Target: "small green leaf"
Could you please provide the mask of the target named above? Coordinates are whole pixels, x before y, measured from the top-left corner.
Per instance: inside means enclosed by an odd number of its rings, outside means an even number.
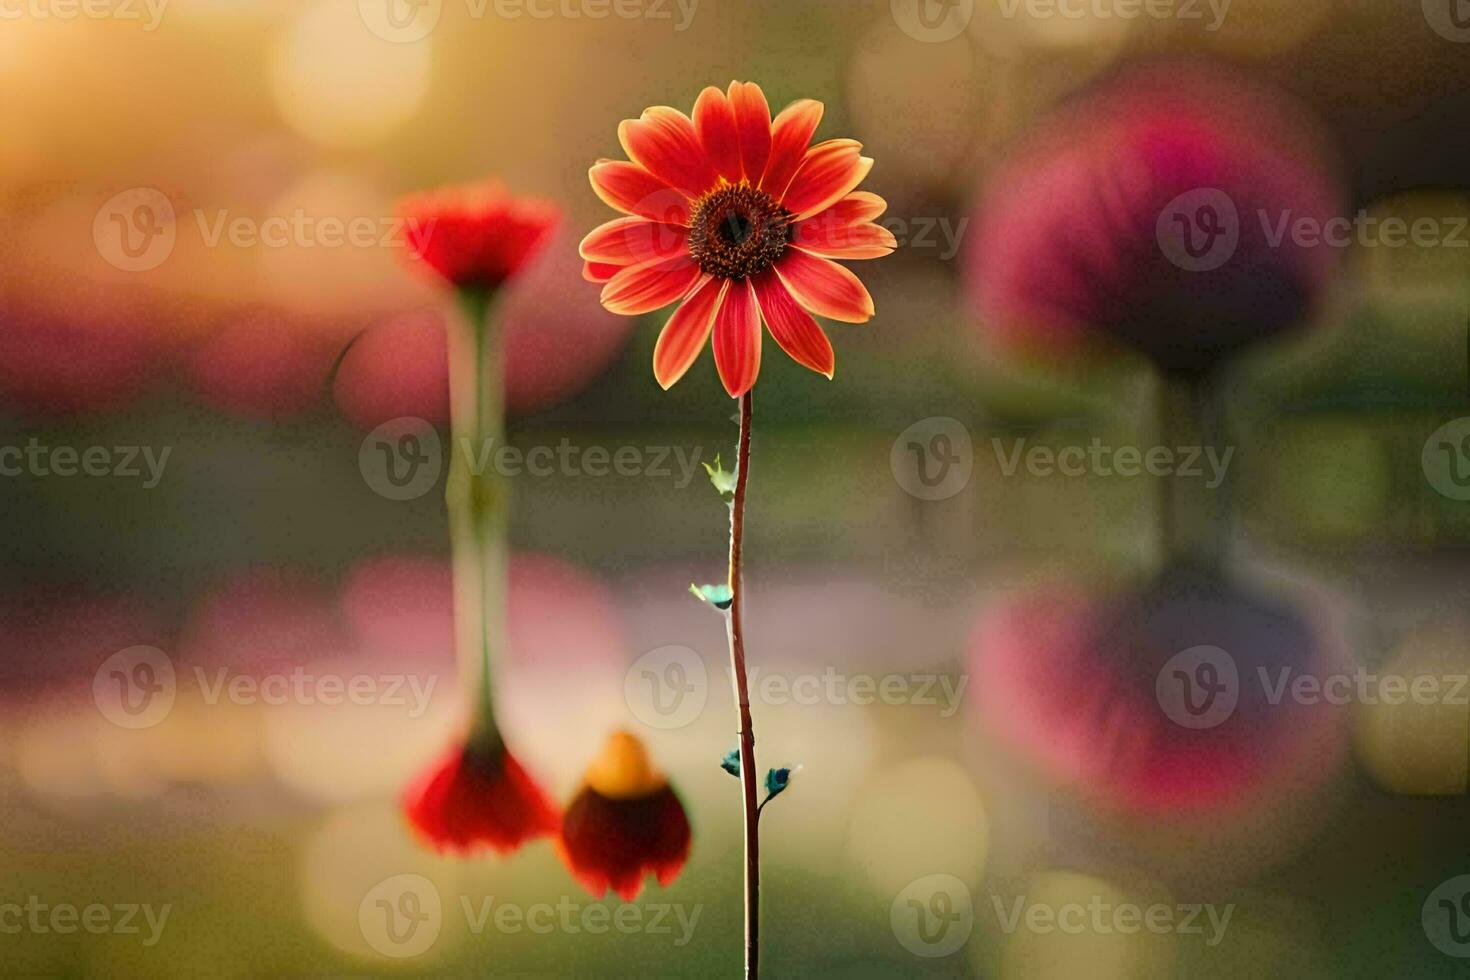
[[[777,796],[789,786],[792,770],[788,768],[769,769],[766,777],[767,801]]]
[[[721,761],[720,766],[723,770],[736,777],[739,778],[740,774],[740,753],[738,747],[727,753]]]
[[[689,590],[693,595],[720,610],[728,610],[733,602],[733,593],[730,587],[725,584],[700,586],[692,583]]]
[[[720,454],[716,458],[713,464],[703,463],[712,484],[719,493],[723,495],[733,494],[736,487],[736,473],[724,470],[721,464]]]

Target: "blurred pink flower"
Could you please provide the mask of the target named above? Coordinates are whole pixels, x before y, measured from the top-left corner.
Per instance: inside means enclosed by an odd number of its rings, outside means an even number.
[[[1079,347],[1107,335],[1138,348],[1168,370],[1199,371],[1242,346],[1309,318],[1336,262],[1333,247],[1290,234],[1290,224],[1306,217],[1320,224],[1341,213],[1335,173],[1309,119],[1285,98],[1216,68],[1171,61],[1129,69],[1041,123],[987,178],[966,260],[969,288],[985,328],[1007,343],[1053,352]]]

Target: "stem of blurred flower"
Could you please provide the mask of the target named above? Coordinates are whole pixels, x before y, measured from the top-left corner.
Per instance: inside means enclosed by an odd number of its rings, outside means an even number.
[[[727,628],[738,711],[745,864],[745,973],[752,980],[758,976],[759,930],[759,845],[756,770],[754,750],[755,741],[750,706],[743,633],[743,583],[742,579],[744,515],[749,469],[753,394],[748,392],[739,398],[739,436],[736,467],[736,483],[731,506],[731,528],[728,584],[731,591],[731,603],[728,611]]]
[[[1159,444],[1173,451],[1177,466],[1189,465],[1197,472],[1193,477],[1176,470],[1161,478],[1159,503],[1162,566],[1185,565],[1218,573],[1224,566],[1231,532],[1228,467],[1234,453],[1227,455],[1219,400],[1220,380],[1216,373],[1188,374],[1166,372],[1159,381],[1157,401]],[[1210,454],[1225,465],[1217,485],[1211,486],[1212,467]],[[1192,462],[1180,453],[1198,452]]]
[[[462,287],[456,290],[462,319],[450,327],[448,348],[451,412],[450,465],[446,489],[452,549],[456,654],[465,691],[479,691],[472,708],[471,742],[482,748],[497,748],[503,743],[495,719],[492,692],[492,656],[502,656],[506,637],[504,607],[507,579],[506,538],[509,489],[490,466],[477,473],[475,463],[487,446],[498,445],[503,436],[502,377],[499,336],[490,316],[495,291],[482,288]]]

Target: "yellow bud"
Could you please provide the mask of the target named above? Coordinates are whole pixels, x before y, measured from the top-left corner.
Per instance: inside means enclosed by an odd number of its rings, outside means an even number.
[[[654,769],[645,747],[640,739],[627,731],[615,731],[608,739],[601,753],[586,770],[585,781],[597,794],[612,799],[632,799],[646,797],[663,788],[667,782],[663,774]]]

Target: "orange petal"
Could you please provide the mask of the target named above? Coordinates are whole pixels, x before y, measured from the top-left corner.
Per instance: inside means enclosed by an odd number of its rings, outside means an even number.
[[[754,83],[742,83],[732,81],[729,87],[729,99],[733,107],[739,136],[744,176],[755,184],[764,172],[771,150],[771,118],[768,103],[760,87]]]
[[[840,139],[824,141],[809,149],[783,197],[782,205],[801,219],[812,216],[831,206],[857,187],[866,176],[873,164],[872,159],[861,156],[861,144],[853,140]]]
[[[731,281],[717,312],[714,325],[713,348],[717,370],[724,386],[731,397],[738,397],[748,392],[755,382],[759,371],[761,348],[760,316],[749,278]]]
[[[692,292],[666,323],[658,338],[653,356],[653,368],[656,379],[663,389],[667,390],[685,374],[703,348],[712,328],[714,319],[729,280],[707,277]]]
[[[656,106],[645,109],[639,120],[623,120],[618,131],[620,141],[630,159],[670,186],[696,198],[719,182],[715,171],[699,140],[693,122],[680,111],[666,106]]]
[[[789,247],[774,267],[783,282],[802,306],[818,315],[845,322],[864,323],[874,315],[874,307],[871,297],[861,281],[849,270],[830,260],[809,254],[796,247]]]
[[[624,315],[637,315],[658,309],[684,296],[700,275],[698,264],[685,255],[674,259],[645,265],[628,267],[619,272],[605,285],[601,295],[602,305],[611,312]]]
[[[890,254],[897,246],[896,239],[889,230],[871,222],[864,222],[840,224],[826,216],[835,214],[836,208],[830,208],[820,214],[796,225],[791,243],[812,254],[836,259],[870,259]]]
[[[741,180],[742,168],[738,130],[734,110],[725,93],[711,85],[702,91],[694,107],[694,122],[699,139],[716,171],[727,180],[733,183]]]
[[[584,260],[614,263],[620,265],[640,264],[685,253],[688,248],[688,232],[684,227],[645,220],[639,217],[626,217],[605,223],[586,235],[579,246],[579,254]]]
[[[593,189],[603,201],[616,210],[654,220],[673,224],[688,225],[692,202],[687,195],[669,186],[635,163],[624,161],[600,160],[588,172]]]
[[[809,220],[818,221],[829,221],[836,224],[848,224],[873,221],[883,214],[887,207],[886,201],[878,195],[867,191],[855,191],[846,195],[825,210],[812,215]]]
[[[824,110],[823,103],[804,98],[792,104],[778,114],[773,123],[771,153],[759,187],[780,200],[801,164],[811,139],[821,120]]]
[[[596,283],[605,283],[625,267],[621,265],[584,261],[583,268],[583,277],[586,281]]]
[[[777,343],[793,360],[831,379],[834,375],[835,361],[833,349],[827,336],[810,314],[800,307],[787,288],[771,269],[753,278],[753,283],[756,296],[767,326]]]

